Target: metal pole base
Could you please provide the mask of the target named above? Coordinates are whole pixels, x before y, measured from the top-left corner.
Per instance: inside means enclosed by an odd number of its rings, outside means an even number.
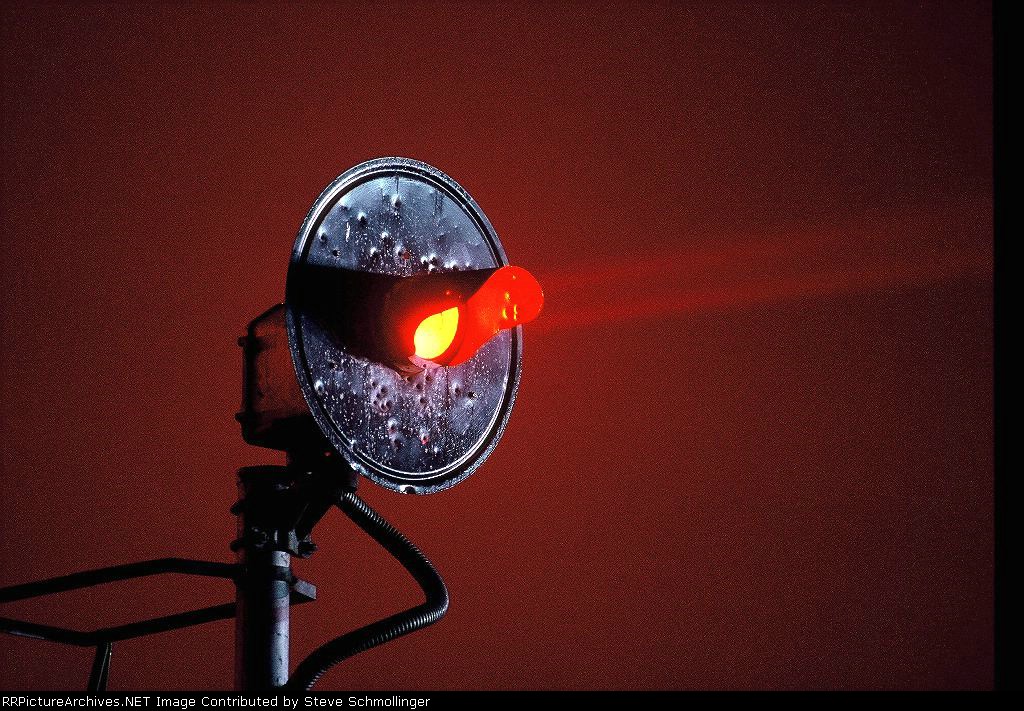
[[[280,529],[282,524],[287,525],[287,516],[282,520],[282,506],[292,483],[289,470],[284,467],[249,467],[239,471],[238,537],[232,547],[236,550],[241,571],[237,581],[236,597],[235,691],[266,692],[281,688],[287,683],[289,671],[289,627],[291,568],[291,555],[288,549],[295,544],[294,535]]]
[[[238,556],[239,575],[236,579],[236,627],[235,690],[265,692],[281,689],[289,680],[289,605],[293,593],[316,595],[311,586],[295,579],[291,569],[291,557],[307,558],[317,549],[309,537],[313,528],[337,499],[336,490],[354,488],[354,473],[339,472],[333,460],[320,456],[308,460],[291,455],[288,466],[260,466],[241,468],[238,473],[239,500],[231,511],[238,516],[238,536],[231,546]]]

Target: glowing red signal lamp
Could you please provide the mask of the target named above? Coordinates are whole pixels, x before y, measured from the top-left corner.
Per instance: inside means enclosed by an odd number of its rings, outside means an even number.
[[[537,317],[543,305],[543,292],[539,283],[526,269],[514,266],[507,266],[495,270],[480,287],[467,297],[461,297],[454,291],[447,291],[431,313],[418,321],[413,334],[413,353],[410,360],[418,366],[454,366],[469,360],[486,342],[499,332],[527,323]]]
[[[544,298],[539,282],[524,268],[511,266],[497,268],[420,274],[406,277],[310,265],[293,266],[289,281],[288,301],[295,310],[313,319],[321,329],[348,352],[408,374],[417,373],[429,367],[458,365],[468,360],[497,333],[531,321],[540,313]]]

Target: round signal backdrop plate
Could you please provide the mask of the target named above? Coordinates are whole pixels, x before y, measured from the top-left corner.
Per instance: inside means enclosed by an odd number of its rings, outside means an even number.
[[[315,319],[288,303],[287,318],[289,345],[302,391],[316,422],[335,449],[361,474],[390,489],[407,493],[432,493],[450,487],[472,474],[495,446],[507,422],[518,385],[521,362],[521,327],[496,334],[471,360],[454,367],[431,368],[413,376],[402,375],[388,366],[357,357],[332,340]],[[422,162],[403,158],[381,158],[362,163],[339,176],[315,202],[297,234],[291,261],[399,276],[505,266],[508,262],[495,231],[479,207],[461,187],[442,172]]]

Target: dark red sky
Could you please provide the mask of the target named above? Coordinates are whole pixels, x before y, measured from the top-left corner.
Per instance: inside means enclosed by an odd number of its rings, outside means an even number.
[[[167,554],[228,561],[235,468],[276,459],[243,443],[233,417],[240,400],[238,337],[249,319],[282,297],[289,246],[311,202],[338,173],[369,157],[400,154],[433,163],[467,187],[494,223],[512,260],[534,271],[546,287],[547,310],[527,333],[521,394],[501,445],[480,472],[451,491],[427,498],[403,497],[366,485],[363,494],[434,558],[452,590],[452,609],[440,625],[348,662],[325,677],[322,688],[984,688],[992,685],[992,575],[991,16],[980,3],[574,4],[218,4],[200,7],[12,3],[2,6],[2,194],[0,386],[1,585]],[[294,612],[294,659],[336,633],[415,603],[419,596],[399,568],[338,514],[317,530],[321,552],[299,568],[320,590],[320,600]],[[111,688],[230,687],[232,624],[225,622],[115,646]],[[5,607],[4,613],[86,628],[228,600],[231,584],[172,578]],[[88,673],[90,652],[8,637],[0,640],[0,688],[80,688]]]

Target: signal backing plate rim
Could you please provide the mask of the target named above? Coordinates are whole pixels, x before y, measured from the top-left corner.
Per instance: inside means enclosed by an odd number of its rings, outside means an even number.
[[[357,472],[386,488],[404,493],[428,494],[447,489],[471,475],[494,449],[507,424],[518,387],[521,369],[522,327],[499,334],[468,362],[453,368],[432,369],[408,378],[383,365],[360,360],[317,332],[320,326],[286,301],[286,321],[293,364],[304,397],[316,423],[330,444]],[[418,273],[506,266],[508,262],[497,234],[482,210],[463,188],[438,169],[415,159],[388,157],[363,162],[337,177],[315,201],[296,236],[290,265],[312,262],[406,276]],[[299,270],[289,269],[289,280]]]

